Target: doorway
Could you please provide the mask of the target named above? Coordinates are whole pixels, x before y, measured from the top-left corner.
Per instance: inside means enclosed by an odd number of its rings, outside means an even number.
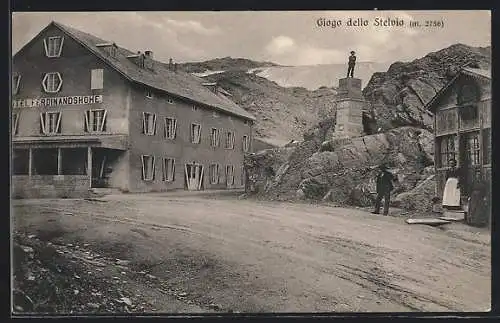
[[[92,148],[92,188],[106,188],[110,186],[110,177],[112,173],[118,159],[123,152],[119,150],[110,149],[106,148]]]
[[[202,189],[203,179],[203,173],[204,169],[203,165],[193,162],[194,163],[186,164],[185,167],[185,172],[186,186],[187,190],[192,191],[200,190]]]

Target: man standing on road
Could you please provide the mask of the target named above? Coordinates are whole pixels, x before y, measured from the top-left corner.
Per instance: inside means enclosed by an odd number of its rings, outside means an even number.
[[[347,77],[349,77],[353,78],[354,68],[355,67],[356,59],[355,53],[356,52],[352,51],[349,53],[351,54],[348,59],[348,66]]]
[[[371,213],[375,214],[379,214],[381,205],[382,197],[384,200],[384,209],[383,214],[388,215],[390,199],[390,193],[394,187],[392,182],[396,180],[396,177],[392,173],[387,170],[387,165],[383,164],[379,167],[379,171],[376,178],[376,183],[377,197],[375,203],[375,210]]]

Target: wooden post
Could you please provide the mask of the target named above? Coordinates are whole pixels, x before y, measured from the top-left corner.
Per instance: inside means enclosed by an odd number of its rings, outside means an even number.
[[[60,175],[61,175],[62,171],[62,149],[60,148],[58,148],[57,169],[57,174]]]
[[[89,183],[89,188],[93,187],[92,186],[92,150],[90,146],[88,146],[87,149],[87,174],[89,177],[90,182]]]
[[[29,167],[28,172],[29,177],[33,176],[32,175],[32,167],[33,153],[32,148],[29,148],[29,152],[28,167]]]

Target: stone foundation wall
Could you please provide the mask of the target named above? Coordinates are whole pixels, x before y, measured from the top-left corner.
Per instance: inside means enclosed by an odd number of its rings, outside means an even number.
[[[81,198],[89,196],[90,180],[87,175],[35,175],[30,177],[25,175],[24,176],[16,175],[12,177],[12,198]]]

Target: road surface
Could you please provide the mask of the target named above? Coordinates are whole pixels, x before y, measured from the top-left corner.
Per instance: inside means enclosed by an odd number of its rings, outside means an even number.
[[[371,312],[442,311],[487,311],[490,307],[491,280],[489,232],[456,223],[439,228],[422,225],[407,225],[402,218],[377,216],[362,210],[316,205],[240,200],[235,196],[172,194],[163,193],[111,195],[95,200],[55,199],[13,201],[14,226],[16,230],[32,233],[47,240],[86,242],[94,252],[131,261],[131,270],[146,269],[161,281],[157,285],[185,291],[180,301],[186,305],[173,308],[169,298],[157,299],[157,311],[203,312],[216,303],[219,311],[248,312]],[[148,290],[154,299],[155,286],[141,287]]]

